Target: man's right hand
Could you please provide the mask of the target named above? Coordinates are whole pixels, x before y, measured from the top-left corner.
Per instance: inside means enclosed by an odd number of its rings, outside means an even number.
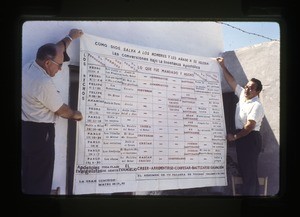
[[[71,29],[69,33],[69,36],[74,40],[82,36],[83,35],[83,31],[80,29]]]

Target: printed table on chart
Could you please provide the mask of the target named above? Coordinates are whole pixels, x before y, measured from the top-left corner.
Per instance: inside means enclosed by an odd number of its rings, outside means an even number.
[[[82,144],[78,148],[75,172],[75,182],[91,186],[96,185],[97,192],[109,192],[135,190],[137,181],[151,182],[156,183],[160,180],[167,185],[169,179],[194,179],[214,177],[224,177],[226,171],[224,167],[226,149],[224,143],[224,118],[219,77],[218,73],[183,69],[156,64],[142,63],[121,58],[89,52],[84,52],[85,64],[84,72],[81,76],[82,90],[79,98],[84,108],[84,126],[82,130]]]

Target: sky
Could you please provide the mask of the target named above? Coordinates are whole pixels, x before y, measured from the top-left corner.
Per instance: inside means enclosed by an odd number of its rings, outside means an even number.
[[[240,48],[246,47],[265,42],[271,41],[270,39],[280,40],[280,27],[278,23],[274,22],[222,22],[223,33],[224,41],[224,51],[231,51]]]

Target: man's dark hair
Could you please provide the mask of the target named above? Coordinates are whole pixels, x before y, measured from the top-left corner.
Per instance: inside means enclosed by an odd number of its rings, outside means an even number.
[[[54,59],[57,54],[57,51],[56,44],[52,43],[49,43],[42,45],[38,50],[36,55],[36,59],[43,60],[50,59],[48,58],[53,59]]]
[[[261,91],[263,87],[261,81],[255,78],[251,78],[250,82],[251,81],[254,82],[256,85],[256,91]]]

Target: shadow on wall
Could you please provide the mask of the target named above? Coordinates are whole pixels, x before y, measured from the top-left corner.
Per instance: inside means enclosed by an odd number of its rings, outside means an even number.
[[[223,54],[223,56],[225,63],[226,66],[229,71],[233,76],[238,84],[242,86],[242,87],[246,85],[248,81],[248,79],[241,64],[234,51],[228,51]],[[223,73],[221,73],[221,82],[222,92],[225,93],[229,92],[233,92],[233,91],[228,84],[225,79],[223,75]]]
[[[282,164],[282,162],[280,162],[280,147],[278,142],[273,132],[272,128],[269,124],[267,118],[264,118],[261,128],[262,139],[263,143],[262,153],[260,155],[259,159],[258,172],[260,176],[268,176],[269,178],[268,189],[268,195],[275,195],[278,194],[280,182],[279,184],[280,174],[280,164]]]

